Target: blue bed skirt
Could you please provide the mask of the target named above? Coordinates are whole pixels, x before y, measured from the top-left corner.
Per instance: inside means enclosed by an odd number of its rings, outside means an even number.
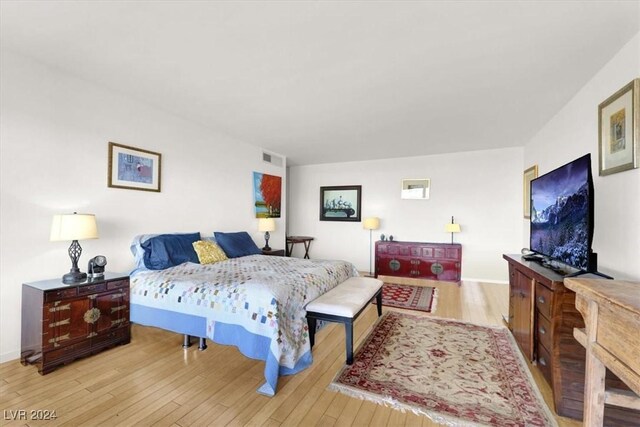
[[[250,358],[265,361],[265,369],[264,373],[266,382],[257,391],[262,394],[269,396],[275,395],[279,375],[289,375],[297,373],[311,365],[313,360],[310,350],[299,359],[294,368],[279,366],[278,361],[270,350],[270,339],[260,335],[253,334],[240,326],[216,322],[214,330],[214,336],[207,336],[207,318],[135,304],[130,304],[130,318],[131,322],[143,325],[156,327],[181,334],[185,334],[197,337],[206,337],[219,344],[236,346],[242,354]]]

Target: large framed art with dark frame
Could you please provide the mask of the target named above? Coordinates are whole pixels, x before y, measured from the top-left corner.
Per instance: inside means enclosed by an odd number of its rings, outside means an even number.
[[[350,186],[326,186],[320,188],[320,221],[340,221],[361,222],[361,185],[352,185]]]

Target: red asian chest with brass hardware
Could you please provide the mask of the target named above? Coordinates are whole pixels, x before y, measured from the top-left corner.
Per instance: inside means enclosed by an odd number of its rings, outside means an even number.
[[[375,245],[375,265],[376,275],[396,276],[448,281],[461,281],[461,271],[462,249],[460,244],[416,242],[382,241],[377,241]]]
[[[76,284],[64,284],[58,279],[23,284],[22,299],[21,364],[36,364],[39,373],[45,374],[76,359],[87,356],[117,345],[130,343],[129,302],[129,277],[125,274],[106,273],[103,278],[86,281]]]

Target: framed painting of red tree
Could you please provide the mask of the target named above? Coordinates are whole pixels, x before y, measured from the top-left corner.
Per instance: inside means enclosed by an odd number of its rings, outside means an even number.
[[[258,172],[253,172],[254,184],[254,201],[256,218],[280,218],[281,214],[282,177],[265,174]]]

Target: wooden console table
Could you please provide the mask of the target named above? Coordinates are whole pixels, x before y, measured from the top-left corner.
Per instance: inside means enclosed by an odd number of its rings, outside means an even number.
[[[576,306],[585,319],[585,329],[574,329],[574,336],[586,349],[586,364],[584,406],[584,425],[589,427],[594,426],[602,426],[604,421],[604,405],[607,403],[627,408],[640,410],[640,344],[640,283],[606,280],[582,279],[566,279],[565,286],[576,292]],[[607,368],[619,377],[637,396],[613,392],[605,390],[605,376]]]

